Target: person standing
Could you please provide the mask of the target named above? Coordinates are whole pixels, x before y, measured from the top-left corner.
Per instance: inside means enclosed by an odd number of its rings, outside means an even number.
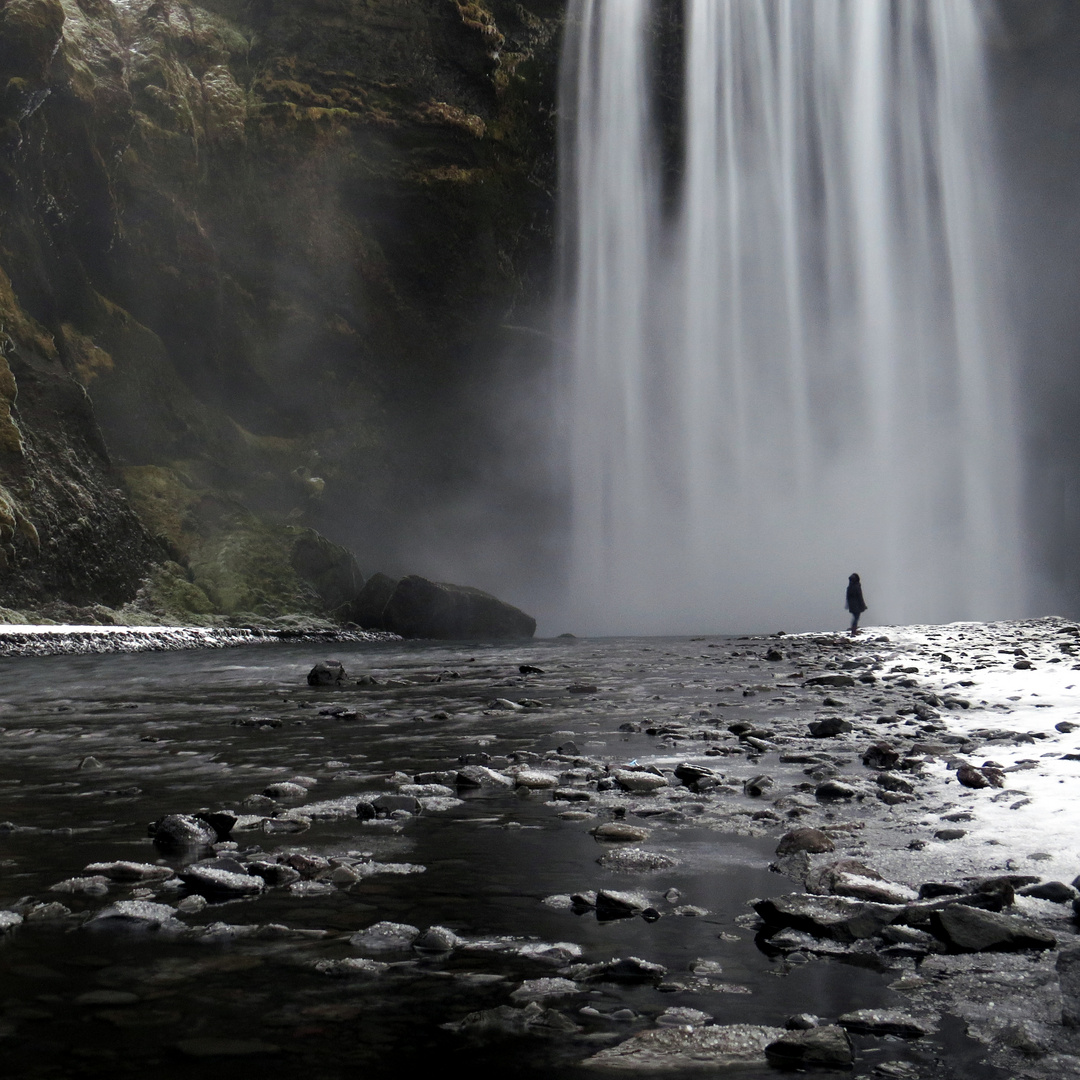
[[[852,636],[857,632],[860,615],[867,610],[862,591],[860,579],[858,573],[852,573],[849,578],[846,594],[845,608],[853,616],[849,632]]]

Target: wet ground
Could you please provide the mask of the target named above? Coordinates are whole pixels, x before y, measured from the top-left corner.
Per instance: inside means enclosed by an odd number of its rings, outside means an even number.
[[[888,846],[894,880],[910,838],[882,843],[880,829],[917,830],[920,821],[866,794],[819,798],[820,778],[865,770],[849,742],[814,739],[806,760],[806,721],[845,714],[863,743],[882,710],[912,746],[949,733],[941,719],[887,713],[912,694],[885,677],[902,646],[871,634],[863,638],[558,640],[499,647],[420,644],[252,645],[228,650],[4,659],[0,711],[0,906],[23,917],[0,941],[0,1059],[6,1076],[225,1076],[255,1068],[268,1077],[416,1074],[457,1065],[545,1076],[599,1075],[598,1052],[658,1026],[681,1030],[712,1023],[783,1026],[793,1014],[810,1013],[827,1022],[857,1008],[912,1006],[893,986],[918,979],[919,954],[887,955],[880,949],[774,948],[746,901],[802,890],[770,867],[780,835],[799,824],[825,828],[842,854],[870,858]],[[940,999],[925,999],[938,1029],[918,1039],[854,1034],[856,1076],[972,1078],[1003,1076]],[[216,856],[291,868],[252,898],[226,900],[165,874]],[[167,815],[220,811],[239,817],[227,841],[164,852],[149,838],[146,825]],[[355,933],[382,922],[451,931],[435,949],[353,939]],[[165,920],[93,917],[133,898],[170,906]],[[343,687],[308,688],[305,679],[314,662],[332,657],[346,668]],[[600,889],[632,894],[628,917],[600,918],[590,904]],[[814,671],[880,675],[842,691],[809,683]],[[161,865],[158,880],[116,881],[117,861]],[[640,830],[630,842],[600,842],[590,831],[606,823]],[[683,762],[712,771],[708,784],[686,786],[671,774]],[[765,1064],[749,1064],[724,1073],[741,1079],[775,1074]],[[618,958],[645,961],[611,974],[594,966]],[[646,1074],[681,1076],[679,1069],[638,1068]]]

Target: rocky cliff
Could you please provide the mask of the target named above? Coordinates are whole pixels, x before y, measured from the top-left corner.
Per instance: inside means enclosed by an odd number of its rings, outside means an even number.
[[[487,375],[501,327],[529,327],[549,285],[554,186],[554,101],[561,0],[39,0],[0,0],[0,605],[87,618],[249,619],[338,613],[363,582],[349,546],[369,571],[392,559],[398,521],[408,520],[410,506],[466,471],[485,422],[473,392]]]

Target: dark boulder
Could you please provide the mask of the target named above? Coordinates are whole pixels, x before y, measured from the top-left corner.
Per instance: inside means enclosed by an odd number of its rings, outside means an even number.
[[[384,628],[407,638],[456,639],[508,639],[531,638],[535,632],[535,619],[509,604],[479,589],[434,582],[412,574],[398,582],[383,611]]]
[[[793,1031],[765,1047],[765,1055],[770,1064],[787,1069],[800,1069],[808,1067],[816,1067],[832,1069],[850,1067],[854,1061],[854,1051],[850,1038],[842,1028],[835,1026],[821,1026],[802,1031]]]
[[[777,855],[783,855],[798,852],[821,853],[835,851],[835,845],[831,838],[821,830],[810,828],[803,828],[788,832],[780,840],[776,850]]]
[[[352,619],[362,628],[379,630],[384,629],[383,612],[399,581],[381,573],[376,573],[369,578],[360,591],[353,606]]]
[[[954,949],[965,952],[1035,950],[1053,949],[1057,940],[1045,931],[1016,917],[960,904],[953,904],[933,914],[932,923],[935,934]]]
[[[862,756],[863,763],[866,767],[876,769],[891,769],[900,762],[900,753],[886,743],[875,743],[866,749]]]
[[[218,841],[218,835],[214,827],[204,820],[189,815],[169,814],[152,823],[148,830],[153,839],[155,847],[164,852],[178,852],[210,846]]]
[[[817,738],[825,738],[847,733],[853,730],[851,723],[839,717],[829,717],[819,721],[808,724],[810,736]]]
[[[328,660],[316,664],[307,675],[307,682],[309,686],[341,686],[346,678],[346,673],[341,663],[336,660]]]

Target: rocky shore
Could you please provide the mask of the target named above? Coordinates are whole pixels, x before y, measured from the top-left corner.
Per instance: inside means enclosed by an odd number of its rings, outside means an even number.
[[[382,999],[409,1002],[412,1027],[484,1061],[526,1041],[538,1075],[569,1067],[651,1073],[698,1067],[853,1069],[857,1077],[1080,1077],[1080,951],[1076,938],[1080,828],[1070,804],[1080,753],[1080,627],[1064,620],[767,637],[535,642],[465,653],[447,646],[355,653],[312,667],[342,677],[239,681],[231,698],[208,700],[201,728],[139,714],[139,698],[111,729],[42,720],[38,729],[10,727],[10,703],[1,714],[7,762],[29,785],[76,775],[70,798],[99,800],[95,830],[42,863],[65,819],[27,821],[18,786],[7,786],[4,833],[23,882],[39,884],[15,897],[10,867],[0,914],[12,956],[65,929],[66,948],[107,954],[139,928],[168,950],[197,946],[288,972],[289,994],[223,1031],[227,1007],[180,1026],[162,1021],[156,1052],[166,1061],[254,1054],[289,1071],[302,1051],[329,1076],[355,1052],[330,1031],[315,1048],[299,1036],[313,1011],[361,1020],[374,982]],[[105,1016],[123,994],[129,1018],[151,1013],[162,975],[180,963],[163,957],[103,966],[80,1008]],[[18,1055],[27,1021],[10,1015],[4,1047]],[[140,839],[129,822],[141,813],[154,824]],[[388,1059],[374,1049],[367,1067],[386,1070]],[[43,746],[59,755],[42,775]],[[0,969],[4,989],[23,968]],[[163,769],[182,779],[154,788]],[[104,826],[117,802],[129,808]],[[737,842],[752,854],[724,855]]]

